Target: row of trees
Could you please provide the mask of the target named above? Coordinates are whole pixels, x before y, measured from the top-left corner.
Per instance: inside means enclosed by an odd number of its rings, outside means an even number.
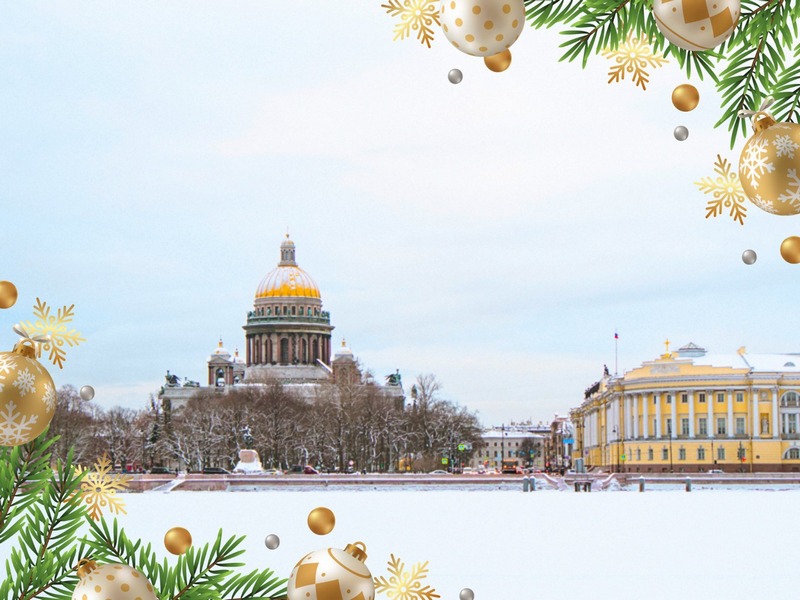
[[[178,410],[162,407],[154,397],[146,409],[138,411],[122,408],[103,411],[91,402],[83,401],[72,386],[59,389],[57,410],[50,431],[61,436],[55,453],[64,455],[74,446],[78,462],[86,463],[107,452],[116,465],[138,465],[144,468],[163,465],[198,471],[216,465],[230,469],[237,463],[239,449],[250,448],[258,452],[264,467],[288,468],[294,465],[312,465],[331,471],[366,470],[370,471],[427,470],[440,466],[442,457],[456,457],[465,460],[480,447],[480,425],[476,416],[463,407],[440,397],[441,385],[434,375],[420,375],[412,388],[410,402],[406,403],[385,395],[380,388],[368,382],[330,384],[315,388],[313,397],[299,398],[277,382],[231,389],[223,393],[213,390],[200,391]],[[471,444],[472,451],[457,452],[458,444]]]

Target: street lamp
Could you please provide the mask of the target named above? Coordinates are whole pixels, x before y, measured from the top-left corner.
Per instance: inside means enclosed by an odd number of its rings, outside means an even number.
[[[616,472],[620,472],[620,459],[619,436],[618,428],[615,424],[612,431],[614,434],[616,449]]]

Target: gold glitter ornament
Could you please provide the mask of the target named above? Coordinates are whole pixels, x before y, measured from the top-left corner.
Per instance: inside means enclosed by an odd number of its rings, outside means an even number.
[[[18,296],[18,292],[16,287],[12,282],[3,280],[4,281],[0,281],[0,309],[6,309],[11,307],[16,303]]]
[[[16,345],[12,352],[0,352],[0,446],[17,446],[30,442],[40,435],[48,426],[54,414],[57,400],[55,386],[50,374],[36,359],[36,345],[38,338],[23,337]],[[18,333],[25,332],[16,326],[14,330]]]
[[[72,600],[158,600],[152,585],[142,573],[125,564],[108,564],[99,566],[92,560],[82,559],[79,564],[78,569],[79,582],[72,595]]]
[[[374,600],[375,590],[372,576],[365,563],[367,557],[365,545],[361,542],[346,545],[344,550],[332,548],[317,550],[306,555],[295,565],[289,578],[287,588],[287,600]]]
[[[307,519],[307,523],[310,530],[317,535],[325,535],[331,532],[335,526],[335,516],[332,510],[325,507],[318,507],[309,512]]]
[[[683,84],[674,88],[671,98],[673,105],[679,110],[685,112],[691,111],[698,106],[700,97],[697,88],[690,84]]]
[[[792,236],[785,239],[780,246],[780,252],[783,259],[790,264],[796,264],[800,263],[800,237]]]
[[[440,10],[440,18],[444,34],[454,47],[465,53],[475,56],[490,57],[507,50],[517,39],[522,31],[525,20],[524,0],[442,0]]]
[[[800,214],[800,125],[793,123],[777,123],[772,116],[764,111],[772,104],[772,99],[768,98],[758,111],[740,111],[739,116],[744,117],[753,116],[753,124],[754,134],[746,143],[742,151],[739,164],[739,177],[744,191],[749,200],[764,211],[782,216]]]
[[[190,533],[187,529],[180,527],[173,527],[165,533],[164,541],[164,545],[169,552],[175,555],[183,555],[192,545],[192,538]]]
[[[739,19],[741,13],[740,0],[653,0],[653,15],[659,30],[669,42],[678,47],[692,51],[709,50],[721,44],[730,37]]]

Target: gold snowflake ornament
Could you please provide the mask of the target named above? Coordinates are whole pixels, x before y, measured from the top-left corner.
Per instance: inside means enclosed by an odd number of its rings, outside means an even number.
[[[412,31],[416,31],[418,40],[429,48],[434,35],[433,24],[440,26],[438,0],[389,0],[387,4],[380,5],[393,17],[399,17],[401,21],[394,26],[394,41],[401,40],[411,36]]]
[[[640,86],[644,92],[649,81],[648,68],[657,68],[668,62],[661,53],[654,53],[649,44],[646,35],[636,36],[631,33],[625,42],[621,43],[616,50],[606,49],[602,51],[602,55],[613,61],[608,73],[609,77],[608,84],[619,82],[625,79],[626,72],[631,74],[631,80],[636,86]]]
[[[131,475],[110,474],[112,464],[106,453],[94,463],[92,470],[87,473],[81,484],[81,498],[89,506],[89,516],[94,520],[99,521],[106,506],[111,513],[119,514],[120,513],[127,514],[124,508],[124,501],[116,495],[117,491],[127,488],[132,477]],[[82,467],[76,467],[79,472],[85,471]]]
[[[388,565],[388,571],[390,576],[388,580],[383,576],[374,578],[375,589],[377,593],[385,592],[390,600],[430,600],[440,597],[433,588],[427,585],[423,587],[422,580],[426,578],[428,571],[427,567],[428,562],[414,564],[410,572],[405,571],[405,564],[391,553]]]
[[[55,315],[51,315],[51,308],[37,297],[34,309],[34,315],[36,319],[34,322],[27,321],[21,325],[30,336],[49,336],[50,341],[43,344],[44,350],[49,352],[49,360],[62,369],[63,363],[66,358],[66,353],[64,347],[65,342],[70,348],[86,341],[76,329],[68,330],[68,324],[72,322],[74,315],[74,305],[60,307]],[[38,352],[41,353],[41,345]]]
[[[706,177],[694,183],[705,194],[712,194],[712,199],[707,200],[706,211],[706,218],[720,216],[724,208],[728,208],[731,218],[744,226],[747,208],[744,204],[746,197],[737,173],[731,170],[731,163],[717,154],[717,159],[714,170],[718,177]]]

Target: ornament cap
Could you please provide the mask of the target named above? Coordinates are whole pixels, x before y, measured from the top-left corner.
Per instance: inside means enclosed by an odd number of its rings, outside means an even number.
[[[36,357],[37,351],[35,342],[28,338],[23,338],[16,343],[14,349],[14,353],[18,354],[31,359],[35,359]]]
[[[93,560],[84,558],[80,560],[78,564],[77,571],[79,578],[83,578],[84,577],[93,571],[97,569],[97,563]]]
[[[352,544],[347,544],[344,551],[351,555],[361,562],[365,562],[367,557],[366,551],[366,547],[364,543],[360,541],[357,541]]]
[[[776,124],[775,120],[770,114],[763,111],[758,111],[753,117],[753,128],[754,132],[759,132],[764,130]]]

